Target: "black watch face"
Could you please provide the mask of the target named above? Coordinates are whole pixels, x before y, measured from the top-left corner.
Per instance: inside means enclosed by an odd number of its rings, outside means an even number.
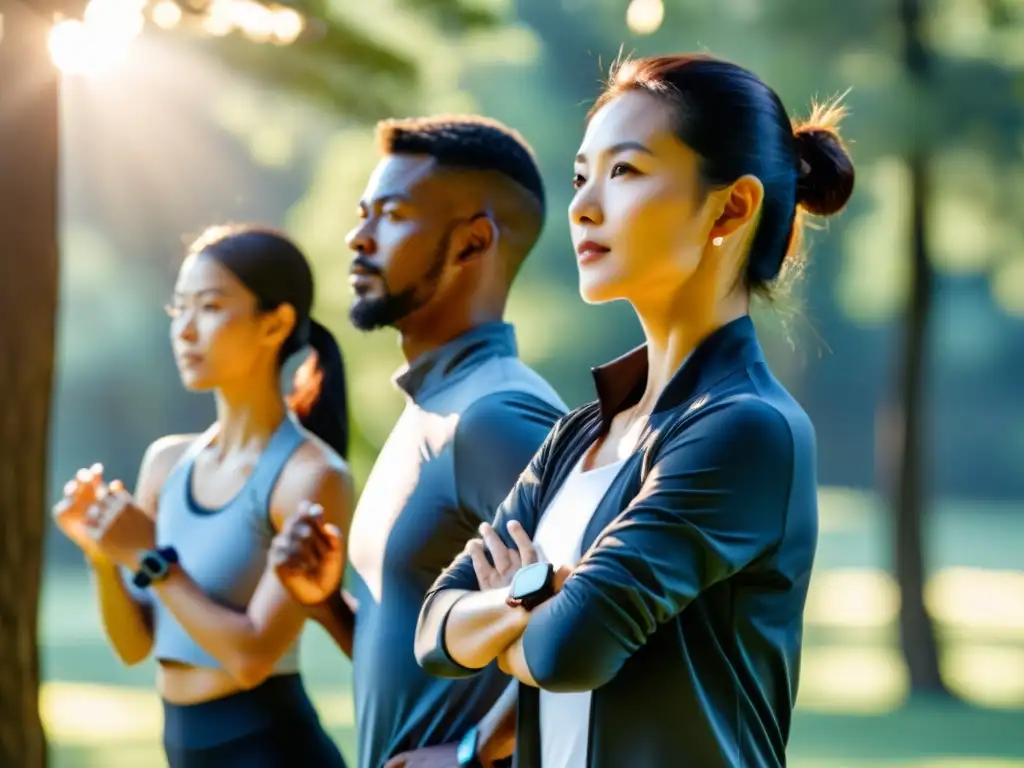
[[[520,569],[515,576],[513,583],[512,596],[517,599],[536,593],[543,589],[548,579],[551,568],[549,563],[535,563]]]
[[[140,566],[140,570],[155,578],[162,576],[167,569],[167,563],[160,557],[152,553],[148,553],[141,558]]]

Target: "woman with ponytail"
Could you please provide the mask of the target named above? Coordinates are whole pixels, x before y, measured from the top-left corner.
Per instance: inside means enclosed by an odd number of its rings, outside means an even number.
[[[189,390],[215,393],[217,421],[202,435],[172,435],[159,439],[147,450],[133,495],[118,481],[105,483],[100,465],[79,472],[55,510],[57,525],[83,549],[94,572],[103,624],[113,650],[129,666],[153,654],[158,662],[157,686],[164,704],[164,747],[171,768],[274,768],[298,765],[327,768],[344,765],[341,755],[322,728],[298,674],[298,643],[305,616],[266,563],[272,537],[310,498],[328,523],[346,529],[352,502],[352,482],[344,459],[347,449],[347,402],[341,353],[329,331],[310,317],[314,294],[312,271],[300,250],[281,233],[254,227],[218,227],[208,230],[191,248],[180,270],[170,308],[172,346],[182,381]],[[307,346],[313,350],[298,370],[288,398],[281,390],[281,366]]]

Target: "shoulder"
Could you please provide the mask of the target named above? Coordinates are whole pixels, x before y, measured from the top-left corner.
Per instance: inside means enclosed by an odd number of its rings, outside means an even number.
[[[721,458],[732,456],[745,462],[751,460],[772,465],[791,464],[797,451],[796,436],[800,422],[807,422],[803,412],[754,393],[732,394],[720,399],[711,398],[703,404],[698,400],[676,419],[665,438],[666,448],[702,449]]]
[[[574,408],[562,416],[552,428],[551,437],[551,442],[557,445],[563,446],[583,435],[589,435],[600,425],[602,418],[600,403],[596,401],[592,401]]]
[[[161,437],[152,443],[145,451],[141,464],[134,494],[137,503],[151,514],[155,514],[158,506],[157,501],[162,488],[176,465],[195,440],[199,438],[200,434],[179,434]]]
[[[152,484],[161,485],[174,467],[195,440],[199,438],[200,434],[178,434],[164,436],[151,443],[145,452],[141,463],[140,478],[140,484]]]
[[[322,504],[329,517],[333,511],[342,512],[349,506],[353,490],[353,485],[349,467],[336,451],[318,438],[304,430],[304,440],[286,463],[273,494],[271,507],[276,511],[280,510],[285,518],[296,511],[300,502],[311,501]]]
[[[533,393],[516,390],[504,390],[485,395],[477,399],[466,408],[460,417],[456,430],[456,441],[485,442],[501,439],[506,430],[520,427],[535,426],[548,431],[564,413],[564,407]]]

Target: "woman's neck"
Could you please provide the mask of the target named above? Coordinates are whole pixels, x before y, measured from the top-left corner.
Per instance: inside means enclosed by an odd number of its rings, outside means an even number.
[[[280,425],[287,413],[276,370],[274,373],[240,382],[239,386],[219,388],[216,392],[216,408],[219,430],[215,443],[218,453],[222,456],[244,450],[254,442],[265,443]]]
[[[686,311],[675,302],[670,306],[660,310],[636,311],[646,339],[648,362],[648,372],[645,390],[636,407],[638,413],[648,414],[652,412],[659,398],[674,375],[702,341],[719,328],[749,313],[749,299],[745,296],[734,296],[720,300],[708,311],[698,312]],[[698,303],[689,303],[687,309],[699,308]]]

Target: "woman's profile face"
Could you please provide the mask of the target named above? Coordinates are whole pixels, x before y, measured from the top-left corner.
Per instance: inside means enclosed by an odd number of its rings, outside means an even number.
[[[579,268],[581,296],[589,303],[600,303],[625,298],[636,305],[655,304],[672,300],[698,268],[714,222],[702,201],[699,188],[699,157],[673,135],[670,108],[655,96],[641,91],[631,91],[615,97],[591,118],[574,164],[575,195],[569,209],[571,234]]]
[[[228,270],[211,257],[200,252],[187,257],[181,266],[168,312],[171,316],[170,335],[176,364],[184,387],[194,391],[205,391],[250,379],[262,358],[273,354],[273,350],[267,349],[266,315],[257,312],[257,298]]]

